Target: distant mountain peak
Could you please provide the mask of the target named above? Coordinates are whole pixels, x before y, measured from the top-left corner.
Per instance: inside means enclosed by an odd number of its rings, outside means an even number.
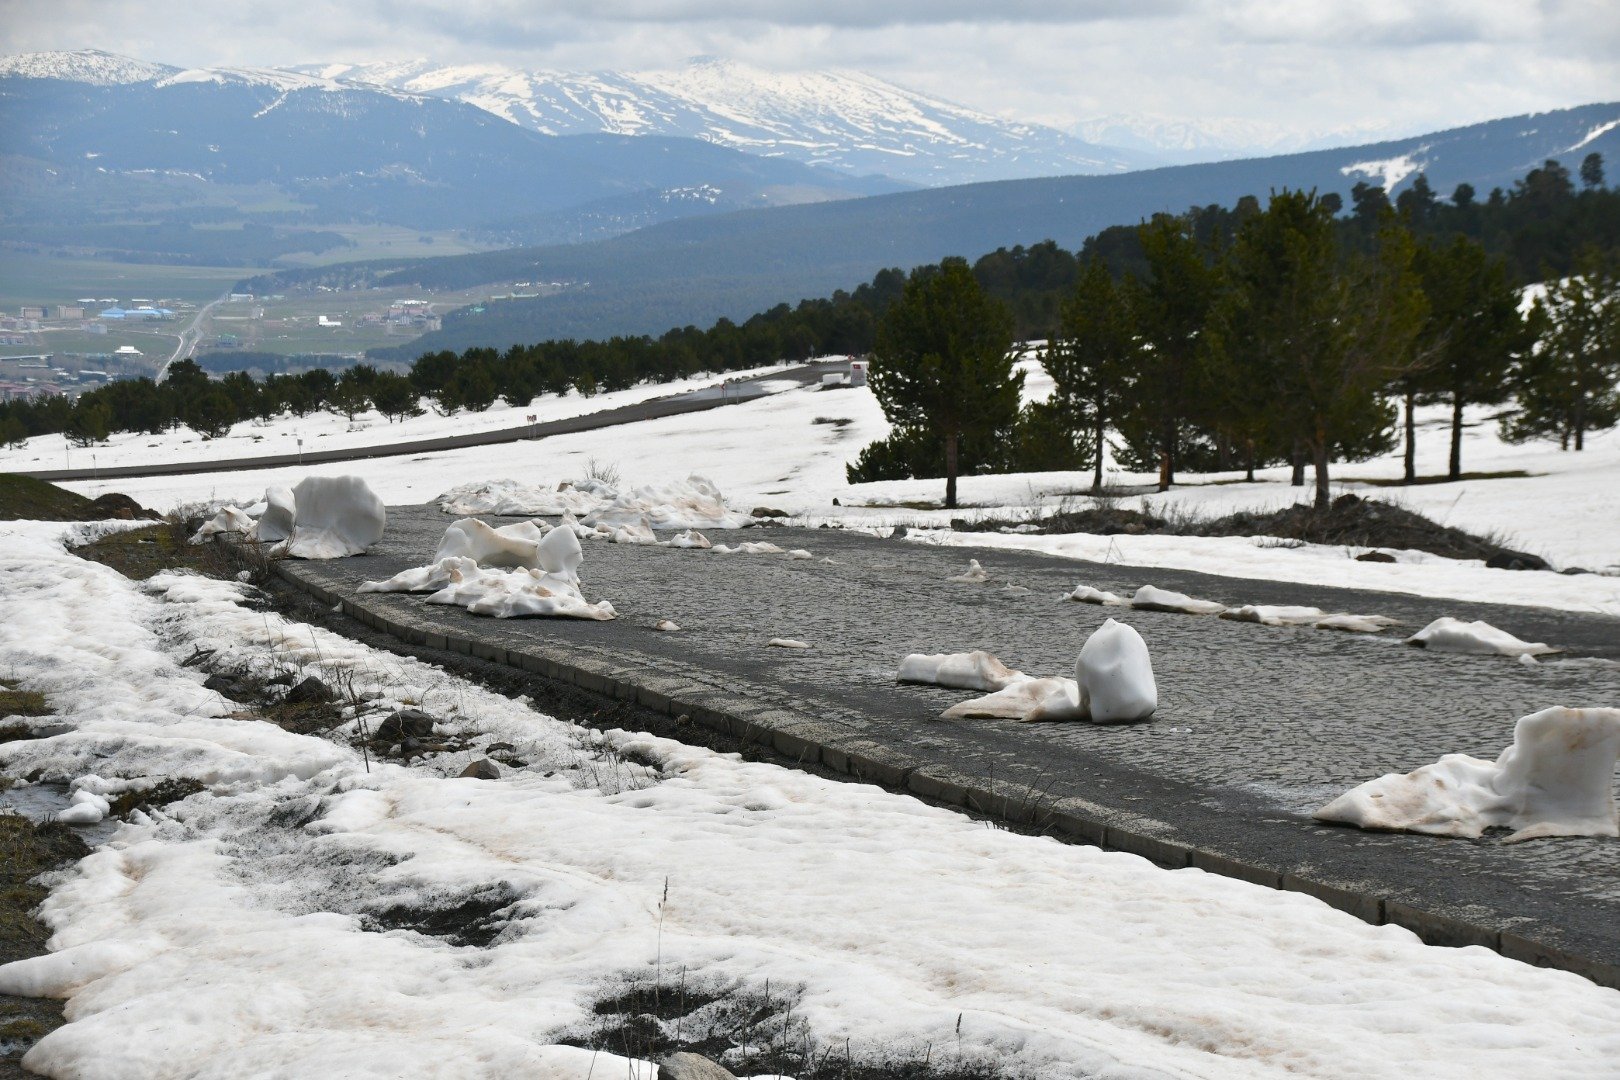
[[[436,66],[414,60],[301,66],[293,70],[464,101],[542,134],[659,135],[696,138],[760,156],[785,158],[859,174],[877,174],[926,187],[998,179],[1085,173],[1113,173],[1162,162],[1155,156],[1097,146],[1051,127],[1013,122],[911,90],[855,70],[769,71],[736,60],[704,55],[665,70],[572,72],[521,70],[490,64]]]
[[[108,86],[147,82],[177,73],[180,69],[166,65],[149,62],[95,49],[72,51],[46,51],[0,57],[0,76],[52,79]]]

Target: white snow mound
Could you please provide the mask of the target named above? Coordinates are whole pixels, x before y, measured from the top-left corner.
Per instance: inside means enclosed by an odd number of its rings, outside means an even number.
[[[265,509],[260,515],[251,536],[254,540],[265,543],[278,543],[292,536],[296,524],[295,499],[291,489],[283,485],[273,485],[266,488],[264,503]]]
[[[1441,617],[1407,639],[1407,644],[1435,651],[1475,655],[1530,656],[1555,653],[1561,650],[1542,643],[1526,642],[1484,621],[1467,622],[1449,617]]]
[[[1226,606],[1217,602],[1196,599],[1185,594],[1148,585],[1144,585],[1136,590],[1130,602],[1137,609],[1195,614],[1218,614],[1226,610]]]
[[[250,517],[239,508],[232,506],[221,507],[212,519],[203,523],[189,541],[194,544],[200,544],[219,534],[233,532],[246,534],[254,528],[254,523]]]
[[[1116,723],[1146,720],[1157,710],[1157,692],[1148,649],[1140,634],[1131,626],[1108,619],[1087,639],[1077,658],[1076,679],[1079,689],[1079,708],[1093,723]]]
[[[642,486],[631,492],[618,494],[581,519],[586,525],[603,524],[611,525],[646,524],[655,530],[738,529],[754,524],[751,517],[727,507],[720,491],[712,482],[702,476],[692,475],[683,481]]]
[[[362,554],[383,535],[387,515],[382,502],[362,478],[354,476],[324,477],[312,476],[302,480],[292,492],[295,515],[295,527],[280,549],[284,554],[303,559],[330,559]]]
[[[1613,778],[1620,747],[1620,709],[1552,707],[1517,720],[1513,743],[1493,762],[1463,754],[1449,754],[1408,774],[1389,774],[1360,785],[1315,812],[1315,819],[1381,830],[1402,830],[1441,836],[1477,838],[1489,827],[1514,828],[1506,842],[1553,836],[1620,836],[1613,794]]]
[[[446,530],[435,552],[434,563],[452,557],[470,558],[483,567],[538,568],[540,564],[540,545],[546,534],[532,522],[522,522],[495,528],[476,518],[455,520]]]
[[[1128,606],[1130,601],[1114,593],[1101,590],[1083,584],[1077,586],[1069,596],[1072,601],[1112,606]]]
[[[964,573],[950,577],[949,581],[955,583],[983,583],[988,579],[988,575],[977,559],[970,559],[970,566]]]
[[[1012,684],[1030,678],[1022,672],[1008,667],[996,657],[983,650],[964,653],[942,654],[909,654],[900,662],[896,682],[929,684],[955,688],[983,691],[999,691]]]
[[[599,481],[589,480],[566,482],[555,487],[547,487],[510,479],[458,485],[439,495],[435,500],[444,512],[462,515],[485,514],[500,516],[560,516],[565,514],[584,515],[616,496],[614,489]]]
[[[1328,613],[1319,608],[1303,606],[1243,605],[1220,612],[1219,617],[1230,620],[1257,623],[1270,626],[1307,626],[1322,629],[1333,629],[1351,632],[1376,633],[1394,624],[1395,620],[1383,616]]]

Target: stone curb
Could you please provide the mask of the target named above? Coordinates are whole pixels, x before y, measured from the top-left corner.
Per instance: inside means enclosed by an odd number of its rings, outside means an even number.
[[[527,671],[672,716],[686,715],[692,722],[747,743],[767,745],[791,761],[817,764],[847,776],[1023,826],[1039,827],[1045,835],[1140,856],[1169,869],[1191,868],[1276,889],[1307,894],[1374,925],[1392,924],[1406,928],[1428,944],[1455,947],[1478,945],[1530,965],[1572,972],[1602,986],[1620,989],[1620,966],[1574,954],[1511,931],[1437,914],[1355,888],[1253,864],[1217,852],[1108,822],[1105,808],[1074,798],[1053,799],[1020,783],[1003,781],[986,788],[985,780],[941,766],[925,766],[897,749],[779,707],[748,709],[720,699],[709,688],[647,674],[627,672],[587,658],[564,659],[542,653],[508,649],[444,631],[403,623],[355,598],[344,597],[299,573],[300,564],[280,559],[270,565],[281,579],[372,629],[413,645],[466,655]]]

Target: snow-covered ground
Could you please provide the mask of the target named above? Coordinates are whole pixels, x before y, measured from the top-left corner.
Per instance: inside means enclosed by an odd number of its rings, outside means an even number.
[[[353,466],[389,504],[425,502],[459,484],[511,477],[529,484],[550,484],[583,476],[591,462],[616,468],[626,486],[675,481],[695,472],[713,480],[735,508],[770,506],[799,516],[804,522],[879,527],[901,524],[940,530],[916,536],[926,542],[1038,550],[1072,558],[1453,598],[1620,614],[1620,577],[1489,570],[1477,561],[1444,559],[1419,552],[1396,552],[1396,564],[1355,562],[1359,549],[1312,545],[1286,549],[1265,538],[1150,536],[1022,536],[948,530],[952,517],[1022,517],[1087,503],[1090,471],[963,477],[959,488],[964,508],[954,512],[915,508],[939,503],[942,480],[847,484],[844,465],[890,429],[869,389],[802,389],[706,412],[541,440],[417,456],[373,459]],[[1400,477],[1401,454],[1334,468],[1336,489],[1399,503],[1440,521],[1545,557],[1555,566],[1620,572],[1620,431],[1594,436],[1582,453],[1562,452],[1550,443],[1505,444],[1484,409],[1470,413],[1462,458],[1467,472],[1524,471],[1529,476],[1395,487],[1357,482]],[[1287,469],[1263,470],[1253,484],[1234,474],[1190,476],[1170,493],[1124,497],[1120,506],[1221,515],[1238,510],[1275,509],[1310,497],[1310,490],[1289,487]],[[294,484],[306,470],[284,469],[139,479],[71,485],[91,496],[116,488],[158,508],[207,500],[257,501],[268,484]],[[1443,472],[1449,445],[1448,411],[1440,407],[1420,412],[1418,466],[1421,476]],[[1026,400],[1049,395],[1052,384],[1038,366],[1026,361]],[[1149,485],[1154,477],[1108,469],[1108,483],[1119,486]]]
[[[35,436],[16,448],[0,445],[0,472],[80,468],[103,467],[139,465],[156,461],[220,461],[275,455],[332,450],[477,433],[521,426],[533,415],[536,423],[569,418],[718,385],[727,380],[769,374],[777,365],[719,375],[707,374],[665,383],[643,383],[628,389],[584,397],[572,390],[564,396],[540,395],[521,408],[498,401],[483,412],[462,411],[443,417],[423,403],[424,415],[391,423],[373,409],[357,415],[353,423],[339,414],[321,411],[301,417],[285,416],[267,422],[245,421],[235,424],[228,435],[208,441],[185,427],[160,435],[125,432],[113,435],[106,443],[87,448],[70,447],[62,435]]]
[[[560,1032],[590,1021],[592,1004],[638,979],[759,990],[767,979],[820,1046],[950,1064],[983,1062],[1020,1076],[1148,1078],[1611,1076],[1620,1054],[1620,995],[1567,973],[1535,969],[1479,948],[1430,948],[1399,927],[1368,925],[1308,897],[993,828],[913,799],[629,732],[589,733],[427,666],[243,605],[248,586],[172,573],[142,585],[65,552],[60,538],[87,526],[0,524],[0,670],[49,696],[63,734],[0,745],[0,768],[12,776],[34,770],[100,796],[168,777],[193,777],[208,790],[127,824],[58,883],[41,911],[54,932],[49,955],[0,968],[0,991],[68,996],[70,1021],[31,1051],[26,1064],[54,1076],[649,1076],[621,1059],[554,1046]],[[179,662],[203,642],[226,667],[317,674],[344,687],[373,719],[401,704],[417,704],[478,745],[509,741],[529,764],[492,781],[455,778],[470,754],[449,755],[412,767],[362,758],[341,739],[297,735],[240,714]],[[505,927],[485,947],[459,946],[403,928],[384,932],[368,918],[398,907],[435,911],[498,893]]]

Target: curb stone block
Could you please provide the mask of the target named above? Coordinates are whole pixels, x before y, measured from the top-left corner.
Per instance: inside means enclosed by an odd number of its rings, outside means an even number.
[[[1398,925],[1412,931],[1428,944],[1456,947],[1476,945],[1499,951],[1499,931],[1470,924],[1394,901],[1385,901],[1384,916],[1387,923]]]
[[[1114,826],[1107,826],[1105,832],[1105,846],[1144,857],[1161,866],[1174,869],[1185,868],[1189,865],[1189,849],[1180,843],[1158,839]]]
[[[1314,897],[1339,910],[1346,912],[1374,925],[1385,923],[1384,902],[1379,898],[1350,889],[1342,888],[1292,874],[1283,874],[1282,887],[1285,891],[1300,892]]]
[[[1198,849],[1191,849],[1191,866],[1212,873],[1279,890],[1283,887],[1283,876],[1280,872],[1259,867],[1214,852]]]

